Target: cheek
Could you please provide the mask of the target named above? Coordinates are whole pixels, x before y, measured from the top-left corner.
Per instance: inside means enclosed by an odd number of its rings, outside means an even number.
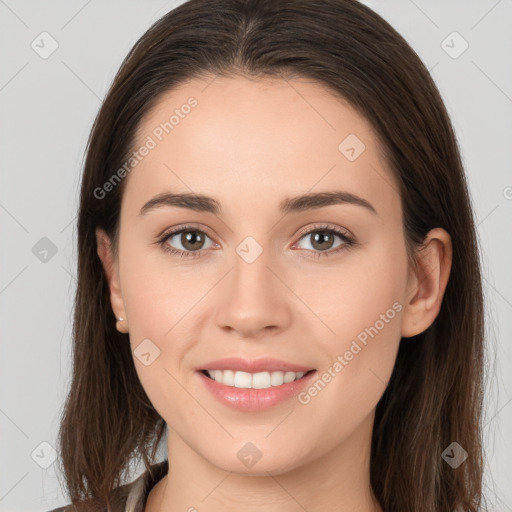
[[[162,340],[172,337],[174,327],[191,309],[203,293],[201,289],[207,285],[193,271],[193,265],[180,264],[178,259],[166,253],[156,245],[146,246],[141,242],[136,243],[135,236],[133,240],[126,240],[124,245],[121,249],[121,259],[120,266],[123,300],[129,322],[130,333],[137,337],[153,337],[158,340]]]
[[[126,246],[121,249],[122,260],[120,268],[124,301],[130,329],[130,342],[133,350],[145,339],[153,340],[161,354],[148,367],[135,358],[135,367],[141,383],[155,408],[168,424],[220,466],[232,467],[231,452],[239,439],[258,438],[257,445],[266,453],[281,453],[276,447],[290,446],[295,461],[313,459],[316,454],[330,451],[341,439],[348,438],[372,411],[382,395],[392,371],[400,338],[400,311],[398,302],[407,277],[405,249],[381,240],[328,265],[313,261],[274,269],[295,294],[284,287],[276,287],[277,296],[290,311],[292,322],[288,327],[291,335],[298,333],[303,341],[313,344],[320,363],[319,378],[294,405],[293,419],[287,421],[269,437],[267,428],[263,424],[259,438],[255,426],[243,424],[234,429],[236,440],[227,439],[217,423],[183,388],[188,388],[187,373],[191,366],[190,355],[202,333],[210,328],[219,329],[212,321],[211,308],[215,306],[220,288],[215,287],[227,269],[220,268],[221,263],[200,263],[200,259],[185,263],[158,251]],[[215,436],[218,443],[226,443],[227,449],[221,452],[208,440]],[[321,379],[324,372],[329,373],[330,379],[327,383]],[[269,286],[276,286],[276,279],[269,275]],[[318,439],[313,452],[310,439]]]
[[[407,282],[407,259],[404,245],[399,243],[392,237],[383,235],[365,247],[358,248],[340,258],[338,262],[327,265],[310,266],[307,273],[294,272],[289,276],[293,281],[292,287],[321,322],[317,322],[319,326],[317,340],[325,350],[333,355],[333,347],[338,352],[348,346],[352,340],[358,338],[364,342],[365,336],[370,338],[369,330],[375,336],[395,338],[400,331],[398,317],[403,307],[403,291]],[[371,327],[377,327],[378,334]]]
[[[315,401],[320,410],[328,410],[330,404],[337,404],[331,412],[342,415],[345,420],[351,415],[363,417],[373,409],[384,391],[393,369],[400,340],[403,292],[407,281],[407,261],[405,247],[394,242],[390,238],[388,243],[385,239],[372,244],[371,248],[355,252],[327,275],[325,269],[305,280],[298,280],[296,286],[297,294],[308,299],[308,305],[317,315],[321,321],[316,329],[316,344],[325,361],[319,376],[326,372],[325,379],[304,396],[304,402]]]
[[[154,246],[146,247],[140,242],[137,244],[129,238],[120,242],[120,273],[123,301],[129,326],[129,338],[135,366],[139,378],[149,397],[158,410],[157,402],[162,399],[166,400],[168,405],[173,402],[167,399],[168,392],[174,389],[172,376],[178,377],[180,363],[185,352],[186,342],[182,336],[180,320],[184,318],[192,303],[187,294],[193,295],[179,271],[172,274],[164,267],[165,260]]]
[[[131,255],[121,262],[121,275],[124,305],[129,323],[129,337],[137,375],[152,404],[158,412],[171,427],[185,417],[189,421],[204,421],[189,395],[185,393],[183,387],[186,383],[182,370],[188,363],[187,357],[194,334],[191,328],[194,311],[194,305],[207,291],[206,284],[189,272],[183,271],[175,264],[171,267],[165,257],[157,254],[154,248],[143,250],[126,246],[124,254]]]
[[[379,399],[391,374],[400,340],[400,321],[402,305],[398,302],[407,278],[405,247],[384,238],[339,259],[336,263],[302,262],[297,267],[275,268],[301,301],[293,300],[287,290],[282,291],[281,300],[286,301],[295,323],[290,329],[305,333],[314,341],[324,371],[329,370],[337,376],[326,386],[330,391],[322,391],[323,398],[315,399],[316,404],[331,400],[349,409],[370,410]],[[207,310],[215,301],[215,286],[221,274],[218,263],[191,260],[185,263],[152,247],[150,251],[126,244],[120,252],[126,256],[121,262],[123,298],[129,322],[132,351],[145,339],[153,340],[161,354],[149,368],[136,361],[136,368],[142,383],[157,408],[160,399],[176,404],[170,397],[183,395],[171,375],[180,376],[180,370],[187,370],[189,348],[194,343],[193,338],[211,318]],[[162,379],[170,384],[162,390]],[[185,401],[180,407],[189,408]],[[151,396],[152,391],[161,397]]]

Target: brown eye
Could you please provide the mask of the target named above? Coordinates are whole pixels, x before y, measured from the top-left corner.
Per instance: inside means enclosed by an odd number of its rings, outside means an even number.
[[[305,250],[303,256],[315,259],[338,255],[349,249],[356,247],[358,243],[354,237],[346,232],[332,227],[328,225],[317,225],[312,229],[302,231],[300,238],[293,248],[298,247]],[[307,241],[310,246],[300,247],[303,240]],[[335,242],[337,238],[340,242]]]
[[[301,240],[304,239],[308,241],[311,247],[305,249],[322,252],[334,250],[330,252],[336,252],[337,249],[347,245],[352,245],[353,242],[351,238],[340,232],[331,228],[317,228],[302,235]],[[335,245],[337,237],[341,242]]]
[[[331,249],[334,243],[335,236],[332,232],[326,231],[318,231],[311,233],[306,236],[310,236],[311,244],[315,249],[322,251]]]
[[[166,236],[162,242],[171,252],[180,253],[185,253],[182,255],[186,256],[186,253],[193,252],[197,252],[210,247],[211,246],[205,246],[205,242],[210,239],[207,234],[200,230],[196,229],[180,229]]]
[[[180,242],[185,249],[193,251],[196,250],[201,249],[204,242],[204,235],[198,231],[182,231],[180,238]]]

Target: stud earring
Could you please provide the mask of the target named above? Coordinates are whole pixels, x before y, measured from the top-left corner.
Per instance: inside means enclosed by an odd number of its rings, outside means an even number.
[[[128,332],[126,328],[122,325],[122,323],[124,320],[124,318],[120,317],[116,317],[117,321],[116,324],[116,328],[119,332],[123,333],[127,333]]]

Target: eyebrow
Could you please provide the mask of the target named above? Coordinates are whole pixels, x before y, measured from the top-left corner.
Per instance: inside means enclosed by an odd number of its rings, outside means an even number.
[[[372,204],[365,199],[351,193],[344,191],[330,191],[326,192],[311,193],[284,199],[280,204],[279,210],[284,214],[315,209],[333,205],[344,204],[350,204],[362,207],[376,215],[379,215]],[[140,215],[144,215],[150,211],[160,207],[171,206],[189,209],[200,212],[205,212],[219,215],[222,211],[222,206],[218,201],[211,197],[202,194],[186,193],[163,193],[154,197],[144,204],[140,211]]]

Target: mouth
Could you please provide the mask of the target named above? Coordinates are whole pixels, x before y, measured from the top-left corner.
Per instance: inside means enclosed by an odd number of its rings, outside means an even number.
[[[304,379],[310,374],[316,371],[315,369],[300,372],[288,371],[265,371],[253,373],[236,370],[208,370],[204,369],[199,371],[208,378],[216,382],[225,386],[242,389],[267,389],[280,386]]]
[[[301,371],[281,370],[250,372],[232,369],[197,369],[196,374],[207,392],[224,406],[243,412],[258,412],[270,409],[290,400],[312,383],[317,373],[315,369],[308,370],[302,367],[297,369]]]

